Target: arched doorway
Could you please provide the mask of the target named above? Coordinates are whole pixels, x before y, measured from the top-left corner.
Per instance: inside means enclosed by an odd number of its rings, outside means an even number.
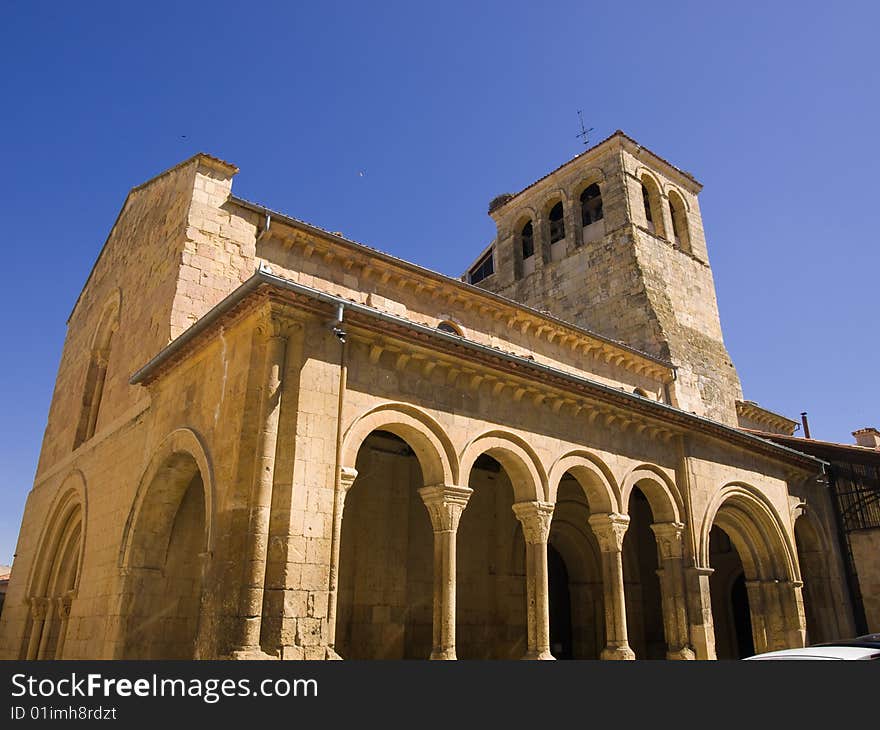
[[[198,634],[202,610],[203,574],[208,553],[208,529],[206,490],[202,472],[193,456],[185,452],[177,452],[168,457],[154,473],[134,514],[125,552],[123,571],[125,576],[121,606],[122,632],[120,654],[124,659],[193,659],[199,657]]]
[[[459,523],[457,541],[457,654],[460,659],[521,659],[527,652],[527,633],[525,543],[522,529],[513,511],[514,491],[508,471],[494,457],[484,453],[477,457],[469,474],[468,483],[473,492]]]
[[[755,653],[751,622],[751,616],[743,564],[728,535],[721,528],[714,526],[710,533],[710,564],[714,571],[709,579],[715,632],[715,642],[717,659],[742,659]]]
[[[795,539],[801,575],[803,583],[803,597],[808,644],[825,642],[840,638],[828,565],[828,555],[830,551],[823,550],[823,541],[816,522],[810,513],[799,515],[795,523]]]
[[[634,488],[630,496],[628,511],[630,521],[623,543],[624,578],[627,624],[630,646],[638,659],[666,659],[666,652],[660,583],[657,572],[659,568],[655,535],[651,529],[654,519],[648,499],[639,488]]]
[[[746,653],[759,653],[804,645],[805,629],[801,584],[797,579],[794,547],[773,507],[759,491],[747,485],[733,484],[721,490],[710,507],[702,538],[702,557],[713,571],[709,580],[715,630],[716,655],[720,658],[737,658]],[[750,629],[752,644],[746,639]]]
[[[590,508],[585,491],[574,476],[566,472],[560,481],[557,493],[548,546],[548,560],[551,652],[556,659],[598,659],[605,644],[605,614],[601,566],[598,545],[589,524]]]
[[[428,512],[417,490],[424,486],[421,464],[407,441],[390,431],[376,430],[366,437],[357,453],[356,466],[358,475],[346,497],[341,529],[338,600],[335,644],[338,654],[345,659],[426,659],[431,655],[433,598],[432,587],[433,534]]]
[[[63,488],[51,511],[40,547],[30,588],[30,612],[21,650],[21,659],[59,659],[63,657],[66,643],[68,620],[79,582],[83,544],[84,518],[83,502],[84,486],[80,477],[73,481],[78,487]]]

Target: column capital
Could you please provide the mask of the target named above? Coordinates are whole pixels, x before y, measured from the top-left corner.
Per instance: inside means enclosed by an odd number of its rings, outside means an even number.
[[[264,313],[260,319],[257,327],[260,332],[267,340],[276,339],[286,339],[303,327],[301,322],[291,318],[288,312],[281,308],[274,306],[270,306]]]
[[[33,597],[30,599],[31,609],[34,619],[39,620],[45,619],[48,607],[49,607],[49,599],[45,597]]]
[[[598,541],[601,552],[621,552],[623,543],[623,539],[630,521],[629,516],[617,513],[604,513],[592,515],[588,518],[588,522]]]
[[[56,598],[58,613],[62,620],[65,620],[69,618],[72,605],[73,596],[69,594]]]
[[[339,481],[341,489],[346,493],[349,491],[358,475],[357,469],[350,467],[340,467],[339,474]]]
[[[650,526],[655,535],[660,553],[662,559],[677,558],[682,557],[682,537],[684,529],[684,524],[676,522],[669,522],[665,523],[655,523]]]
[[[525,541],[529,544],[547,544],[555,504],[545,502],[535,501],[533,502],[519,502],[512,505],[513,512],[522,525]]]
[[[419,494],[429,513],[434,532],[456,532],[462,511],[466,506],[473,491],[471,488],[452,485],[439,484],[425,487],[418,490]]]

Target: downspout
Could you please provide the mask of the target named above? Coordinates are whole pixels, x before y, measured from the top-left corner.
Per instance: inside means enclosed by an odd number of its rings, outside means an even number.
[[[337,600],[342,517],[345,495],[342,485],[342,471],[343,413],[345,396],[347,385],[347,352],[346,333],[343,328],[344,306],[341,302],[338,306],[336,319],[332,324],[332,332],[340,341],[339,377],[338,386],[337,419],[337,428],[335,454],[334,489],[330,551],[330,562],[327,619],[328,655],[332,658],[338,658],[335,649]]]

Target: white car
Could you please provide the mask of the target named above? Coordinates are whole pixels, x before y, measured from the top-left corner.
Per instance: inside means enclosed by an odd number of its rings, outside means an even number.
[[[799,648],[787,649],[763,653],[746,658],[746,660],[871,660],[880,659],[880,634],[872,634],[851,639]]]

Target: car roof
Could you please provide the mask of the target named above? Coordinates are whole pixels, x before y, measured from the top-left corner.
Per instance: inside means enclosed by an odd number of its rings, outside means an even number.
[[[873,633],[850,639],[845,639],[828,642],[816,645],[817,646],[838,646],[861,647],[866,647],[880,649],[880,633]]]
[[[880,648],[868,646],[821,645],[807,647],[779,650],[748,657],[747,660],[805,659],[832,660],[856,660],[880,658]]]

